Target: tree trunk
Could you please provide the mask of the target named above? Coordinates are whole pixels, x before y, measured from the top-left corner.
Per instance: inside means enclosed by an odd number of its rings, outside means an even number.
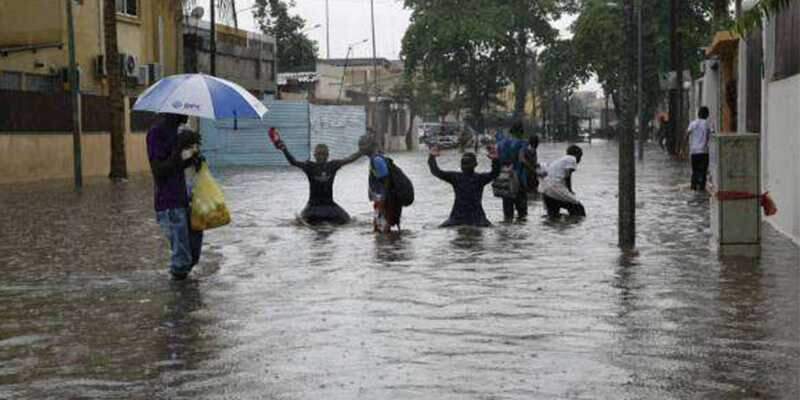
[[[635,185],[634,124],[636,109],[634,84],[637,74],[637,64],[636,60],[637,48],[637,38],[634,15],[634,0],[623,0],[624,18],[624,81],[622,87],[622,116],[619,133],[619,169],[618,222],[618,243],[621,248],[628,250],[635,248]]]
[[[515,122],[522,122],[524,118],[528,89],[528,54],[527,52],[528,38],[526,33],[520,33],[517,38],[517,59],[516,78],[514,83],[515,89],[515,100],[514,113],[513,117]]]
[[[670,56],[671,70],[675,75],[674,86],[670,88],[669,114],[670,129],[666,145],[670,154],[677,156],[681,147],[681,141],[683,97],[683,58],[682,37],[680,28],[683,3],[681,0],[670,0]]]
[[[126,161],[123,100],[122,89],[122,76],[117,41],[116,0],[104,0],[103,18],[104,22],[105,58],[107,73],[108,91],[111,123],[110,128],[111,157],[109,178],[116,182],[128,178]]]

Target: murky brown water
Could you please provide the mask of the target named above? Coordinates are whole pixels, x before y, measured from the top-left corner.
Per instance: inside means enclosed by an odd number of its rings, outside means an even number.
[[[406,211],[402,237],[377,237],[370,232],[365,160],[341,170],[335,190],[339,201],[358,221],[340,229],[311,229],[294,223],[308,192],[304,175],[295,169],[246,169],[222,171],[222,180],[235,221],[230,227],[208,232],[203,262],[190,281],[175,285],[166,277],[167,249],[153,218],[150,179],[144,176],[116,189],[100,178],[76,196],[66,182],[0,187],[0,273],[0,399],[689,399],[797,399],[800,395],[800,251],[766,227],[763,259],[718,259],[709,249],[708,204],[680,186],[688,182],[688,170],[652,150],[639,170],[639,257],[624,257],[616,247],[616,147],[598,143],[587,150],[574,184],[590,215],[585,221],[552,223],[538,217],[544,213],[539,201],[531,202],[531,219],[525,224],[501,225],[485,230],[435,228],[447,217],[452,199],[449,187],[428,174],[423,152],[394,157],[417,183],[417,203]],[[502,219],[501,203],[487,194],[484,204],[491,220]],[[550,160],[562,154],[565,145],[543,145],[539,159]],[[441,161],[446,168],[457,167],[457,154],[448,154]]]

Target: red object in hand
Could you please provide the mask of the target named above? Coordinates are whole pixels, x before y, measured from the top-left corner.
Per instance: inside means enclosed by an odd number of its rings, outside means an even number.
[[[277,147],[279,142],[282,140],[278,131],[275,127],[271,127],[268,132],[271,142]]]

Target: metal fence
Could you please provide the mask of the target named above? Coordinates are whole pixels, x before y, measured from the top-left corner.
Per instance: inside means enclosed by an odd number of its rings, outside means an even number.
[[[269,109],[263,121],[245,120],[201,121],[200,130],[203,136],[203,152],[210,163],[216,166],[236,165],[263,166],[283,166],[288,165],[283,155],[273,147],[268,138],[267,134],[269,127],[277,127],[290,152],[300,161],[310,158],[311,150],[316,144],[323,143],[329,146],[331,158],[341,158],[356,152],[358,137],[364,134],[366,127],[366,114],[363,106],[326,106],[312,105],[305,101],[277,101],[273,100],[264,102]]]
[[[41,92],[10,90],[0,90],[0,132],[7,134],[47,133],[52,134],[71,134],[73,128],[72,105],[72,100],[69,92]],[[110,131],[111,123],[109,97],[83,94],[81,98],[82,117],[82,131],[88,133]],[[142,132],[147,130],[153,119],[154,115],[150,113],[130,113],[131,131],[136,132]],[[130,101],[133,104],[135,98]]]

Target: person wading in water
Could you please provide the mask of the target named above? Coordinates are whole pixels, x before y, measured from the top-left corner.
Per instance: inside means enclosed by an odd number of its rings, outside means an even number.
[[[301,213],[301,219],[308,224],[314,225],[326,223],[340,225],[350,222],[350,215],[333,200],[333,186],[336,174],[341,167],[355,161],[364,154],[359,151],[344,159],[338,160],[329,160],[329,148],[323,144],[317,145],[314,150],[314,161],[297,161],[292,155],[282,140],[276,140],[275,147],[282,151],[287,160],[291,165],[301,169],[306,175],[309,182],[309,198],[305,207]]]
[[[443,171],[439,168],[436,160],[440,153],[438,147],[433,147],[430,152],[428,162],[431,173],[436,177],[452,185],[455,195],[454,203],[449,218],[440,226],[444,227],[457,226],[471,226],[486,227],[492,225],[487,219],[482,206],[482,198],[485,186],[497,178],[501,170],[496,152],[490,151],[488,156],[492,161],[492,170],[488,173],[475,173],[478,163],[476,155],[470,152],[463,154],[461,161],[461,172],[451,171]]]

